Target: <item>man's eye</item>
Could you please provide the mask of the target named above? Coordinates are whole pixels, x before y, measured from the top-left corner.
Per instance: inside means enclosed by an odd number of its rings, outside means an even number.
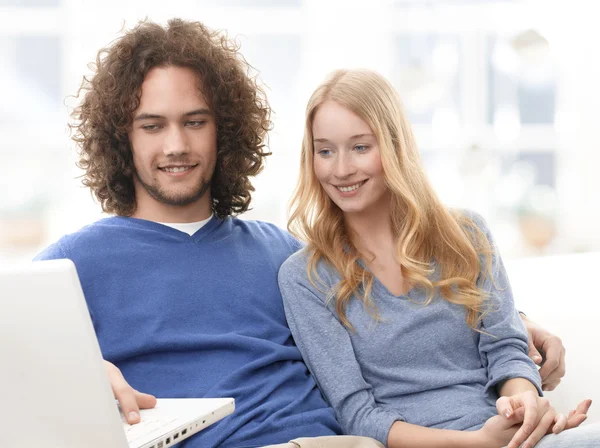
[[[207,122],[205,121],[189,121],[185,124],[189,127],[199,127],[205,124]]]
[[[142,128],[143,129],[147,131],[155,131],[159,129],[160,127],[159,125],[153,124],[146,124],[148,125],[143,125]]]

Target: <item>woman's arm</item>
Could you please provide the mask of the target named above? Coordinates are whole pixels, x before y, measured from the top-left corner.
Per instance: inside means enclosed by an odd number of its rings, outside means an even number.
[[[279,284],[289,327],[305,362],[315,379],[321,391],[336,413],[337,418],[345,433],[370,437],[386,443],[389,430],[395,421],[404,420],[403,416],[393,409],[380,406],[376,403],[371,386],[364,379],[347,330],[326,306],[324,294],[313,287],[306,275],[306,266],[303,262],[304,257],[294,255],[283,264],[279,273]]]
[[[482,271],[478,284],[488,295],[482,320],[479,348],[482,359],[488,370],[488,390],[495,388],[499,395],[508,398],[500,398],[497,403],[499,414],[504,416],[511,415],[516,408],[524,408],[523,425],[508,446],[517,447],[527,440],[523,446],[533,446],[547,431],[550,426],[560,423],[557,428],[563,427],[563,419],[556,421],[558,416],[547,400],[542,398],[541,381],[536,365],[528,356],[529,346],[525,328],[519,314],[515,309],[509,281],[502,260],[484,220],[479,215],[473,215],[474,221],[484,233],[492,248],[492,263],[489,272]]]
[[[511,418],[505,419],[499,416],[492,417],[487,421],[482,429],[475,431],[459,431],[427,428],[398,421],[393,424],[388,437],[387,446],[391,448],[437,448],[441,447],[450,448],[497,448],[506,446],[517,431],[522,418],[522,412],[515,412]]]
[[[279,282],[288,323],[295,341],[308,367],[315,378],[320,389],[334,410],[345,433],[370,437],[376,439],[392,448],[409,446],[415,448],[424,447],[500,447],[507,443],[512,435],[501,444],[495,444],[489,436],[493,430],[465,432],[427,428],[405,423],[402,415],[393,408],[382,405],[376,401],[372,388],[364,379],[360,363],[355,354],[348,331],[339,321],[325,304],[326,296],[312,285],[306,275],[306,266],[302,256],[295,255],[282,266],[279,275]],[[502,435],[498,429],[494,434],[498,437]]]
[[[488,382],[485,389],[491,391],[500,387],[513,378],[522,378],[528,380],[536,389],[538,394],[542,396],[541,381],[536,364],[528,357],[528,340],[526,330],[519,314],[515,308],[510,284],[501,258],[483,218],[474,213],[472,217],[474,222],[485,235],[492,249],[491,266],[487,269],[483,269],[476,285],[487,294],[480,326],[479,350],[482,361],[488,370]]]

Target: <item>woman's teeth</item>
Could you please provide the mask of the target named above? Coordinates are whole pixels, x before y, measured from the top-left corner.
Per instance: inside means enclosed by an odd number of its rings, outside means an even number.
[[[344,192],[350,192],[355,190],[362,186],[366,181],[363,181],[356,184],[349,186],[343,186],[345,187],[339,186],[335,188],[337,188],[341,191]]]

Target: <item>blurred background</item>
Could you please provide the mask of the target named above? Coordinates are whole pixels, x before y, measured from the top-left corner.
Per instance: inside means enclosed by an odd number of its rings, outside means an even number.
[[[445,204],[475,209],[486,217],[505,258],[600,251],[600,233],[595,225],[600,215],[600,134],[597,116],[600,109],[600,61],[596,54],[600,31],[587,1],[495,0],[372,0],[368,1],[306,0],[188,0],[178,1],[0,0],[0,246],[0,263],[30,259],[38,250],[62,236],[102,217],[100,208],[80,182],[75,149],[70,141],[67,124],[78,87],[97,51],[144,17],[163,23],[173,16],[202,21],[211,28],[225,30],[238,41],[247,60],[255,67],[267,90],[274,112],[270,148],[273,152],[263,173],[256,178],[253,209],[243,217],[270,221],[285,227],[286,207],[297,177],[304,110],[309,94],[331,69],[365,67],[380,71],[398,88],[413,125],[429,177]]]

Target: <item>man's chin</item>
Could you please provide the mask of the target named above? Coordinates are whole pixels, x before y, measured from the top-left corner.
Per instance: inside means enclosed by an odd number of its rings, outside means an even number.
[[[151,187],[144,185],[145,190],[157,201],[165,205],[176,207],[182,207],[192,205],[202,200],[209,191],[209,185],[203,184],[200,188],[193,191],[169,191],[165,189]]]
[[[175,207],[181,207],[188,206],[194,204],[198,202],[203,198],[205,194],[199,193],[194,194],[182,195],[162,195],[154,198],[163,204]]]

